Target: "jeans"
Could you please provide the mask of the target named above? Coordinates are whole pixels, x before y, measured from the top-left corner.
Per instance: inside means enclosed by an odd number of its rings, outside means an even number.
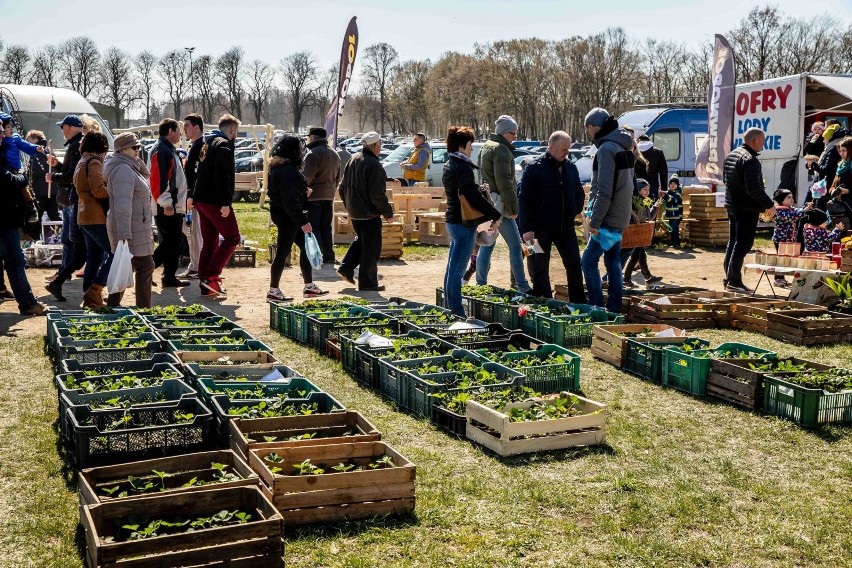
[[[518,290],[523,293],[529,292],[531,288],[524,272],[524,258],[521,249],[521,238],[516,220],[503,216],[499,231],[509,247],[510,268]],[[477,257],[476,272],[476,285],[483,285],[487,284],[490,262],[494,247],[481,246]]]
[[[605,309],[613,313],[620,313],[623,289],[623,284],[620,243],[617,243],[607,251],[603,251],[598,241],[590,238],[582,257],[581,263],[589,298],[589,304],[596,306],[603,306],[603,298],[602,283],[598,265],[599,259],[603,254],[608,280],[608,298]]]
[[[365,220],[351,220],[357,236],[356,240],[352,242],[338,270],[342,273],[353,276],[355,267],[360,265],[358,277],[358,289],[374,288],[378,286],[377,262],[381,254],[382,240],[382,218],[376,218]]]
[[[724,260],[724,267],[727,283],[733,285],[742,285],[742,267],[746,256],[753,246],[760,213],[752,211],[738,211],[728,210],[728,216],[730,224],[729,231],[729,239]]]
[[[179,264],[182,230],[183,232],[184,219],[183,215],[175,214],[170,216],[162,215],[156,215],[155,220],[159,236],[159,243],[153,254],[155,267],[163,266],[163,282],[172,282],[176,280],[176,274]]]
[[[572,226],[569,230],[561,231],[536,231],[535,235],[544,253],[533,254],[526,258],[533,285],[533,294],[540,297],[553,298],[549,269],[552,246],[556,247],[559,253],[568,278],[569,298],[570,303],[586,303],[586,296],[583,285],[583,280],[578,242]]]
[[[681,221],[681,217],[676,219],[666,219],[671,228],[671,243],[673,247],[678,248],[680,247],[680,243],[679,228]]]
[[[85,238],[87,254],[83,280],[84,292],[93,284],[105,286],[113,259],[113,255],[107,231],[106,225],[79,225]]]
[[[240,242],[240,236],[239,229],[233,207],[226,217],[222,217],[220,205],[194,202],[195,211],[199,214],[199,218],[203,244],[199,257],[198,276],[201,281],[220,277],[222,271],[227,264]],[[219,234],[223,236],[223,243],[219,243]]]
[[[21,312],[35,305],[37,301],[33,293],[25,272],[25,258],[20,245],[21,234],[17,228],[10,229],[0,229],[0,258],[8,278],[9,286],[12,290],[15,299]]]
[[[307,210],[309,222],[311,224],[313,232],[319,243],[323,258],[323,263],[333,263],[335,259],[335,255],[333,247],[332,225],[333,221],[333,201],[309,201]]]
[[[474,247],[477,227],[468,227],[462,224],[455,224],[447,223],[446,227],[451,239],[447,264],[443,285],[444,289],[446,307],[451,310],[453,314],[465,317],[461,294],[462,278]]]
[[[56,281],[61,284],[72,277],[75,271],[83,267],[86,260],[87,254],[85,240],[76,222],[77,212],[76,204],[63,208],[62,219],[63,223],[60,235],[60,239],[63,245],[63,252],[62,263],[59,269]]]
[[[285,264],[284,260],[291,250],[294,242],[300,250],[299,261],[302,276],[305,284],[312,282],[312,267],[305,251],[305,235],[301,228],[292,221],[283,208],[275,207],[270,207],[270,214],[273,222],[277,227],[277,242],[276,255],[272,262],[270,288],[278,288]]]

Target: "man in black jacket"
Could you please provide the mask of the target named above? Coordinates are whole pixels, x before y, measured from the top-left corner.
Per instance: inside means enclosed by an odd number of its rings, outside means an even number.
[[[637,147],[648,163],[647,169],[643,163],[637,159],[635,169],[636,177],[644,179],[649,182],[651,199],[656,200],[658,196],[659,188],[667,186],[669,180],[666,158],[663,151],[655,147],[653,143],[647,135],[644,134],[638,137]]]
[[[335,260],[332,232],[334,195],[340,181],[340,158],[337,152],[328,145],[326,129],[319,127],[311,127],[308,132],[308,142],[307,147],[309,152],[304,159],[304,175],[310,190],[308,198],[308,216],[322,251],[324,264],[333,264]]]
[[[52,190],[57,193],[60,188],[70,189],[71,205],[63,206],[61,238],[63,249],[62,265],[56,275],[45,287],[59,302],[67,300],[62,293],[62,286],[73,274],[85,264],[87,253],[85,241],[77,223],[77,195],[73,183],[76,167],[81,158],[79,147],[83,136],[81,119],[75,115],[68,115],[57,124],[61,127],[65,141],[66,151],[61,164],[52,153],[48,159],[51,166],[55,168],[61,166],[61,171],[46,174],[45,180],[52,184]]]
[[[182,230],[187,239],[190,256],[190,261],[187,270],[177,276],[181,278],[198,279],[198,267],[200,251],[202,247],[202,241],[199,218],[193,218],[193,193],[201,149],[204,143],[203,134],[204,125],[202,117],[198,114],[192,113],[184,117],[184,134],[192,142],[185,163],[184,168],[187,184],[187,193],[185,223]]]
[[[522,176],[519,188],[519,229],[525,242],[530,243],[537,239],[544,252],[527,256],[528,267],[532,280],[532,293],[537,296],[552,298],[549,268],[551,248],[555,245],[561,257],[568,279],[570,303],[586,303],[578,244],[574,227],[574,219],[583,209],[584,193],[577,168],[567,157],[570,151],[572,140],[566,132],[556,131],[549,137],[547,152],[527,166]]]
[[[231,206],[233,200],[235,184],[234,142],[241,121],[228,113],[219,118],[219,128],[206,137],[200,155],[193,195],[193,206],[199,217],[203,243],[199,259],[198,273],[202,295],[213,297],[225,297],[225,291],[221,285],[221,273],[240,242],[240,233],[235,214]],[[220,234],[223,238],[223,243],[219,243]]]
[[[776,210],[774,201],[766,194],[763,179],[762,168],[757,156],[759,151],[763,148],[765,133],[757,128],[750,128],[745,132],[742,145],[730,153],[724,161],[725,203],[730,224],[729,239],[724,260],[725,278],[723,282],[727,290],[745,293],[752,292],[742,282],[742,268],[745,257],[753,246],[759,216],[762,212],[770,218],[774,216]]]
[[[354,285],[354,269],[360,265],[358,277],[358,290],[363,291],[382,291],[386,287],[378,285],[377,264],[381,253],[382,241],[382,216],[388,223],[393,219],[394,211],[386,196],[386,175],[383,167],[377,157],[381,147],[381,138],[377,132],[367,132],[362,138],[362,151],[354,155],[346,167],[340,189],[340,194],[356,233],[357,237],[350,246],[337,272],[342,279]]]
[[[46,306],[38,302],[33,293],[25,272],[25,259],[20,243],[21,236],[19,229],[24,225],[24,203],[21,191],[26,185],[26,178],[22,175],[13,174],[6,167],[3,161],[0,161],[0,195],[2,199],[3,206],[0,210],[0,260],[0,264],[5,268],[14,297],[18,304],[19,310],[22,315],[44,315],[47,310]],[[0,130],[0,142],[4,135]]]

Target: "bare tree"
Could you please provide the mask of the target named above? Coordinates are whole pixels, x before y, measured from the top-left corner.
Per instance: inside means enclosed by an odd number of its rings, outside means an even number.
[[[317,77],[317,64],[314,55],[306,50],[289,55],[281,61],[280,66],[286,95],[293,114],[293,132],[298,132],[301,122],[302,116],[307,108],[315,104],[316,99],[315,84]]]
[[[321,120],[324,120],[328,112],[334,98],[337,94],[337,90],[339,81],[339,64],[334,64],[317,80],[317,87],[315,91],[316,106],[317,112]]]
[[[242,98],[244,93],[243,82],[243,77],[244,51],[242,47],[232,47],[215,61],[216,75],[227,99],[228,106],[226,110],[237,117],[241,118],[241,112]]]
[[[429,119],[430,106],[427,101],[427,79],[432,68],[431,61],[408,61],[400,65],[391,82],[389,109],[395,131],[413,133],[426,129]]]
[[[157,66],[158,73],[163,82],[163,86],[173,107],[175,117],[181,117],[181,112],[182,100],[186,92],[189,74],[189,61],[187,52],[182,50],[173,50],[169,52],[160,59]]]
[[[214,112],[218,97],[214,78],[215,72],[215,63],[213,59],[210,55],[202,55],[193,62],[193,76],[196,92],[199,98],[201,106],[201,112],[203,119],[209,123],[212,122]]]
[[[60,45],[61,70],[66,83],[74,90],[80,93],[83,97],[88,99],[94,89],[98,76],[98,68],[100,57],[97,46],[91,38],[84,36],[78,36],[68,40]]]
[[[780,54],[779,47],[787,30],[782,24],[782,16],[777,6],[754,7],[749,13],[730,34],[731,44],[737,59],[737,82],[748,82],[766,79],[772,77],[781,57],[787,57]]]
[[[135,68],[138,75],[138,85],[140,93],[139,99],[143,102],[145,109],[145,116],[146,124],[151,124],[151,109],[154,101],[153,96],[156,83],[154,75],[157,63],[157,59],[151,52],[146,50],[138,54],[133,62]]]
[[[59,56],[59,51],[54,45],[47,45],[34,54],[32,65],[32,73],[31,82],[36,85],[54,87],[58,86],[60,73],[59,68],[60,59]]]
[[[255,124],[261,124],[261,118],[263,114],[263,110],[267,106],[270,93],[273,86],[274,76],[274,70],[270,68],[267,64],[259,60],[255,59],[249,65],[247,73],[248,98],[255,116]]]
[[[13,84],[24,84],[30,75],[29,70],[29,65],[31,60],[31,56],[27,47],[23,45],[9,45],[0,61],[0,76],[4,77],[4,81]]]
[[[379,43],[368,47],[365,52],[364,75],[367,81],[367,85],[379,96],[379,115],[380,133],[384,134],[385,117],[387,110],[387,95],[390,79],[398,63],[398,53],[394,47],[386,43]]]
[[[100,68],[101,86],[101,96],[103,101],[112,106],[117,128],[121,128],[121,110],[129,108],[137,98],[138,94],[137,82],[128,55],[116,47],[111,47],[104,54]]]

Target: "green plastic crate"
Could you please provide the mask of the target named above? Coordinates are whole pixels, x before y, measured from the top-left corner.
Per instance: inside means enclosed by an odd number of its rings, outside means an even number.
[[[829,423],[852,423],[852,391],[844,391],[836,393],[831,393],[821,389],[810,389],[787,381],[779,377],[770,375],[764,378],[764,412],[795,422],[803,426],[812,427]]]
[[[198,378],[198,392],[206,401],[215,397],[226,397],[233,401],[282,397],[293,399],[304,398],[315,392],[324,392],[319,387],[306,378],[294,377],[286,381],[278,381],[258,382],[217,380],[213,378]],[[229,397],[226,391],[234,391],[247,395],[236,398]],[[259,397],[256,392],[258,389],[263,392]],[[300,395],[301,391],[304,391],[304,395]]]
[[[144,333],[135,338],[123,339],[87,340],[76,340],[69,338],[57,338],[57,360],[70,359],[76,359],[83,363],[113,362],[140,359],[148,359],[162,350],[162,343],[159,337],[153,333]],[[121,347],[122,341],[127,341],[131,344],[144,342],[144,345]],[[103,347],[96,347],[99,343]]]
[[[150,359],[129,360],[116,362],[105,362],[83,363],[75,359],[68,359],[61,361],[60,372],[65,373],[79,372],[84,375],[86,371],[94,371],[96,375],[102,375],[116,373],[125,374],[129,373],[150,371],[158,364],[170,364],[180,369],[181,363],[173,354],[162,352],[154,354]]]
[[[762,359],[776,357],[774,352],[745,344],[731,342],[724,343],[713,349],[698,349],[693,352],[684,352],[680,346],[666,346],[663,351],[662,384],[699,396],[704,396],[711,366],[710,361],[714,358],[729,358],[722,356],[721,352],[737,350],[750,352],[755,354],[754,359]],[[719,357],[714,357],[714,353],[719,353]]]
[[[484,357],[463,349],[453,349],[450,354],[438,357],[421,358],[404,360],[392,360],[386,357],[378,357],[379,368],[377,385],[379,393],[403,408],[407,408],[406,403],[406,393],[403,388],[402,376],[408,373],[409,369],[415,368],[427,362],[442,362],[452,359],[466,359],[479,362],[485,361]]]
[[[271,351],[268,347],[256,340],[249,334],[242,329],[230,330],[230,332],[224,335],[220,334],[219,337],[229,337],[233,339],[243,340],[243,343],[196,343],[178,339],[170,339],[166,340],[169,351],[223,351],[264,350]],[[255,344],[263,347],[250,348],[249,344]]]
[[[281,315],[279,319],[280,331],[286,337],[302,343],[308,343],[308,318],[312,315],[321,313],[342,312],[351,307],[355,308],[356,304],[339,300],[310,300],[302,303],[291,305],[281,310]],[[286,323],[284,318],[286,313]]]
[[[545,342],[566,347],[590,347],[592,342],[593,330],[594,326],[624,324],[624,316],[620,314],[615,314],[599,309],[592,309],[589,313],[575,315],[555,316],[540,314],[536,316],[536,337]]]
[[[332,312],[332,317],[321,318],[316,314],[308,317],[308,344],[316,349],[324,351],[326,340],[333,337],[339,337],[341,333],[346,333],[373,327],[392,327],[397,334],[400,326],[396,320],[385,314],[366,308],[354,307],[348,309],[344,312]]]
[[[663,352],[665,347],[671,346],[690,345],[694,350],[709,346],[709,341],[697,338],[688,338],[685,342],[673,337],[671,342],[651,343],[643,342],[639,339],[627,338],[626,355],[623,369],[627,372],[646,380],[659,384],[663,381]],[[669,385],[678,388],[676,385]]]
[[[498,360],[494,354],[483,353],[483,355],[502,365],[512,368],[517,372],[523,374],[522,385],[544,394],[566,391],[578,391],[580,387],[580,356],[563,347],[547,344],[533,350],[505,352]],[[520,360],[534,354],[542,355],[557,354],[568,358],[566,362],[528,366],[521,369],[512,367],[506,363],[505,359],[514,360]]]

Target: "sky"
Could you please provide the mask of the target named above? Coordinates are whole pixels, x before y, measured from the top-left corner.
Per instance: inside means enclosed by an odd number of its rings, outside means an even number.
[[[348,20],[357,15],[361,48],[384,41],[396,47],[401,59],[436,60],[447,51],[472,52],[476,43],[535,36],[544,39],[561,39],[575,35],[585,36],[621,25],[632,39],[640,41],[648,37],[671,40],[693,46],[712,41],[713,34],[729,31],[758,3],[741,0],[607,0],[603,2],[568,0],[382,0],[340,2],[325,0],[186,0],[178,3],[161,0],[0,0],[0,38],[6,44],[24,44],[35,49],[44,43],[54,44],[79,34],[91,37],[102,50],[113,45],[133,54],[148,48],[158,56],[174,48],[195,47],[195,56],[206,53],[217,56],[233,45],[243,46],[248,60],[259,59],[271,64],[296,51],[311,50],[325,70],[337,61]],[[852,0],[776,0],[772,4],[791,17],[850,14]],[[852,19],[840,16],[845,25]]]

